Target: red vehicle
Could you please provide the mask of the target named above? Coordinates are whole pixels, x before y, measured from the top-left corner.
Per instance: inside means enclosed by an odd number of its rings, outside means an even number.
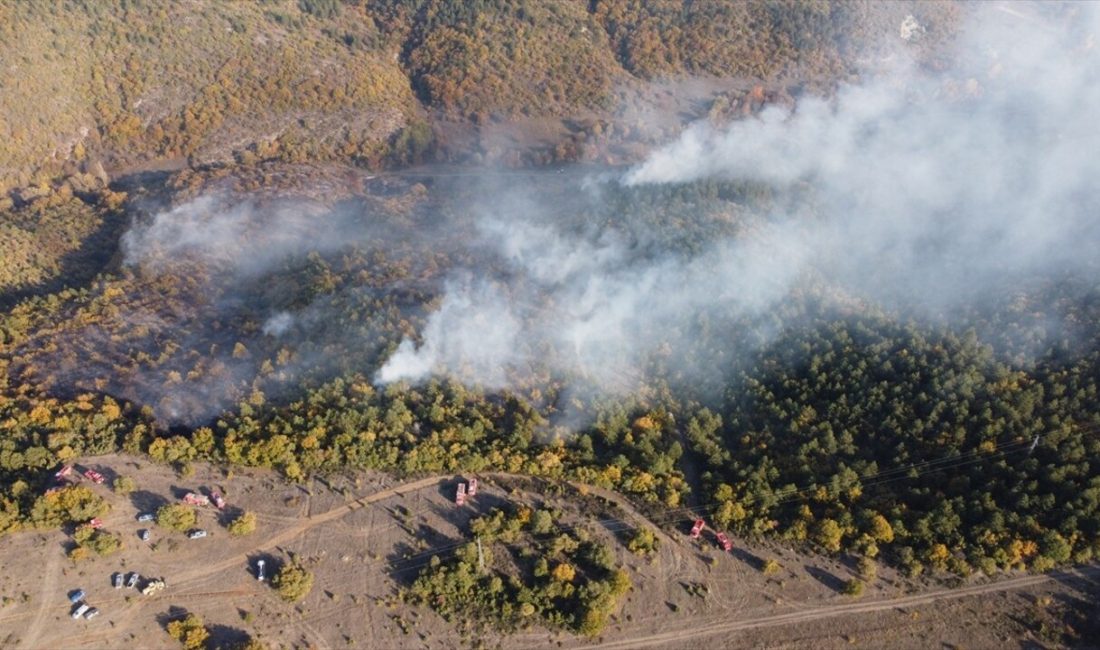
[[[97,484],[103,484],[106,478],[101,474],[91,469],[86,469],[84,472],[84,476],[90,480]]]
[[[57,481],[61,481],[71,475],[73,471],[73,466],[69,465],[65,465],[55,473],[54,477]]]
[[[216,491],[211,491],[210,497],[214,504],[218,509],[222,509],[226,506],[226,502],[222,496]]]
[[[89,527],[93,529],[98,529],[103,526],[103,522],[98,518],[93,518],[83,526]]]
[[[728,552],[732,550],[732,543],[724,532],[717,532],[716,537],[723,550]]]
[[[471,478],[469,482],[468,495],[472,497],[476,496],[478,487],[478,480],[475,478]]]
[[[695,539],[699,538],[702,531],[705,526],[705,521],[702,519],[695,520],[690,534],[691,538]]]
[[[465,488],[467,487],[465,483],[459,483],[457,487],[456,495],[455,500],[456,506],[461,507],[465,505],[467,493]]]
[[[189,492],[183,496],[182,501],[190,505],[205,506],[209,505],[210,501],[206,496],[191,492]]]

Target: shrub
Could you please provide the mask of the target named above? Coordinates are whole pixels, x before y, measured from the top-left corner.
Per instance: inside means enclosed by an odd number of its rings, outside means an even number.
[[[189,614],[185,619],[169,622],[166,627],[168,634],[183,644],[185,649],[194,650],[204,647],[209,636],[209,632],[204,625],[201,617],[194,614]]]
[[[230,535],[237,537],[244,536],[253,533],[256,529],[256,515],[251,512],[245,512],[230,522],[227,528]]]
[[[197,522],[197,516],[193,508],[183,504],[169,504],[159,508],[156,514],[156,521],[157,525],[174,531],[184,532],[194,527]]]
[[[281,597],[288,602],[296,602],[305,598],[312,589],[314,576],[296,561],[283,565],[272,581],[273,586]]]

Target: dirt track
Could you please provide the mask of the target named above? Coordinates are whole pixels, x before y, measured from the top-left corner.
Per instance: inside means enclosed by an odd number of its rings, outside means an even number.
[[[636,636],[593,645],[581,646],[581,648],[599,649],[633,648],[676,643],[724,633],[751,629],[811,622],[829,618],[923,605],[939,601],[963,598],[989,593],[1018,589],[1049,582],[1060,576],[1100,576],[1100,567],[1088,566],[1073,571],[1021,577],[997,581],[988,584],[929,592],[905,597],[818,607],[777,615],[729,621],[696,621],[679,629],[659,633]]]
[[[835,629],[840,619],[955,600],[993,593],[1044,587],[1063,577],[1100,578],[1100,567],[1092,566],[1061,574],[1023,576],[973,586],[892,597],[883,592],[861,601],[831,602],[821,590],[802,599],[784,587],[772,604],[752,591],[763,588],[756,569],[731,557],[711,566],[702,561],[710,551],[680,535],[669,535],[617,493],[586,486],[577,486],[619,504],[621,525],[646,525],[657,531],[662,543],[660,561],[635,565],[641,583],[635,596],[633,624],[608,633],[608,641],[592,645],[590,641],[537,628],[495,640],[503,647],[541,648],[554,641],[567,647],[620,648],[696,645],[709,637],[756,629],[805,627],[807,639],[837,634],[823,631],[827,619]],[[232,551],[209,564],[192,560],[180,563],[170,582],[173,590],[137,602],[171,606],[182,602],[214,612],[249,602],[249,609],[272,612],[268,638],[275,638],[272,629],[288,629],[299,639],[281,638],[278,643],[303,642],[317,648],[337,647],[336,624],[357,618],[367,626],[356,641],[381,640],[378,625],[390,625],[400,615],[388,609],[365,608],[357,599],[338,601],[324,591],[294,620],[281,619],[281,605],[269,592],[254,589],[254,580],[241,571],[255,553],[275,550],[311,534],[315,539],[305,545],[307,554],[339,553],[333,539],[348,532],[319,527],[349,518],[370,516],[370,520],[346,522],[368,537],[352,536],[353,548],[360,547],[359,539],[381,540],[380,534],[406,525],[394,522],[375,523],[365,507],[399,496],[422,495],[425,489],[453,479],[453,475],[440,475],[382,488],[360,498],[344,502],[328,499],[325,511],[310,517],[307,509],[319,504],[311,500],[297,518],[280,515],[277,507],[257,513],[280,523],[269,536],[239,541]],[[64,560],[59,549],[49,549],[31,607],[0,618],[0,627],[26,621],[18,648],[42,647],[58,635],[48,626],[65,619],[69,606],[54,593],[64,585],[59,580]],[[325,587],[379,597],[391,588],[386,577],[426,562],[428,556],[450,550],[438,544],[433,547],[420,547],[396,562],[413,566],[395,570],[395,560],[382,557],[383,546],[374,547],[374,555],[342,566],[377,576],[371,586],[349,587],[344,579],[331,577]],[[88,629],[72,647],[95,647],[121,639],[121,629],[139,629],[151,610],[128,604],[122,593],[100,587],[95,603],[116,616],[110,628]],[[426,646],[452,647],[459,640],[453,628],[439,619]],[[693,601],[682,596],[684,582],[703,581],[710,585],[708,599]],[[432,490],[432,500],[447,512],[454,512],[445,495]],[[795,578],[797,559],[790,557],[790,580],[796,585],[805,577]],[[661,603],[679,602],[679,613],[669,615]],[[499,473],[481,475],[486,478],[528,478]],[[724,638],[725,644],[737,645],[732,636]],[[422,509],[418,508],[409,516],[419,516]],[[921,620],[921,630],[932,621]],[[120,521],[131,515],[119,512]]]

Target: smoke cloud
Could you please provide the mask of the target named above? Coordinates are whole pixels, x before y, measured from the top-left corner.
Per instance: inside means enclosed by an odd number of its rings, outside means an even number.
[[[829,98],[803,97],[793,109],[770,107],[757,116],[722,127],[700,121],[617,181],[636,189],[714,179],[763,183],[777,192],[773,212],[738,235],[718,237],[689,254],[639,248],[638,236],[617,237],[607,231],[581,232],[558,226],[552,208],[497,199],[479,223],[483,246],[504,261],[505,290],[474,281],[450,283],[441,306],[417,340],[408,337],[375,377],[380,382],[421,380],[434,373],[452,373],[495,388],[506,384],[511,371],[537,359],[555,372],[586,379],[600,391],[635,388],[632,378],[655,358],[665,358],[683,374],[704,378],[715,369],[672,352],[690,347],[700,331],[717,319],[739,325],[727,348],[707,353],[713,366],[768,342],[775,331],[769,314],[808,278],[907,312],[947,319],[970,301],[1058,269],[1095,273],[1093,260],[1100,233],[1095,213],[1100,185],[1100,134],[1092,120],[1100,111],[1100,69],[1092,39],[1100,14],[1093,5],[1072,7],[1070,16],[1035,17],[1024,8],[976,7],[950,70],[936,72],[920,69],[902,55]],[[601,181],[582,189],[589,201],[601,201]]]

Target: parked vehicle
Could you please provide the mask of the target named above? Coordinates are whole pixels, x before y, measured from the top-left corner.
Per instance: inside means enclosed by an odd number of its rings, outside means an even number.
[[[723,550],[728,552],[732,550],[732,542],[724,532],[717,532],[716,537],[718,542],[723,549]]]
[[[84,476],[92,481],[97,484],[103,484],[106,478],[100,473],[96,471],[91,469],[84,470]]]
[[[192,492],[189,492],[182,497],[182,501],[190,505],[206,506],[210,504],[209,498],[203,495]]]
[[[211,491],[210,497],[214,504],[218,509],[222,509],[226,506],[226,502],[220,493],[216,491]]]
[[[112,583],[114,588],[118,589],[122,587],[124,583],[124,578],[122,572],[115,572],[112,577]]]
[[[74,620],[78,619],[90,609],[90,606],[85,603],[81,603],[77,609],[72,613],[72,617]]]
[[[69,595],[70,602],[74,604],[79,602],[85,598],[86,594],[84,590],[79,589]]]
[[[93,529],[98,529],[103,526],[103,522],[98,518],[93,518],[84,524],[83,526],[89,527]]]
[[[90,620],[99,614],[99,609],[92,607],[84,615],[85,620]]]
[[[694,521],[693,526],[691,530],[690,537],[696,539],[700,537],[701,532],[705,526],[705,521],[702,519],[698,519]]]
[[[256,577],[258,581],[265,581],[265,560],[259,559],[257,563]]]
[[[137,521],[144,522],[151,521],[155,519],[155,515],[152,513],[142,513],[137,516]]]
[[[187,535],[191,539],[197,539],[206,537],[208,533],[205,530],[200,529],[192,531]]]
[[[165,588],[165,582],[161,579],[151,579],[140,592],[146,596],[151,595]]]
[[[141,577],[137,572],[132,572],[129,577],[126,583],[127,588],[135,588],[137,584]]]
[[[142,529],[139,533],[140,539],[143,541],[149,541],[151,537],[151,533],[150,533],[149,529]]]

